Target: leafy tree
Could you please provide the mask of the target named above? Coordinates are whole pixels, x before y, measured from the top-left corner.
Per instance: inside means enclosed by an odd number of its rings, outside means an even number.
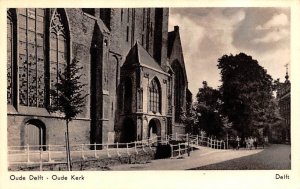
[[[272,88],[273,91],[277,91],[280,87],[281,85],[280,80],[278,77],[277,79],[273,81]]]
[[[228,117],[229,122],[232,122],[233,126],[232,127],[242,135],[242,137],[254,134],[259,128],[263,128],[268,124],[276,122],[279,118],[276,112],[276,108],[272,94],[273,91],[272,78],[263,67],[258,64],[257,60],[252,59],[252,57],[242,53],[234,56],[232,55],[223,55],[218,61],[218,67],[220,70],[222,84],[220,90],[222,103],[220,107],[220,111],[223,115]]]
[[[196,96],[197,100],[198,103],[202,105],[206,109],[210,111],[218,111],[220,102],[220,94],[218,90],[214,89],[211,87],[209,87],[206,81],[203,81],[203,88],[199,88],[199,90]]]
[[[180,118],[182,123],[185,124],[186,128],[185,126],[186,133],[197,134],[198,134],[197,125],[197,121],[196,108],[194,104],[192,103],[187,103],[186,111],[182,111]]]
[[[222,135],[222,129],[223,125],[222,120],[219,113],[220,99],[220,95],[219,91],[208,86],[206,81],[204,81],[203,84],[203,88],[199,88],[199,91],[196,96],[197,100],[196,109],[199,129],[206,131],[207,134],[210,135],[218,136],[218,137]]]
[[[79,73],[83,67],[78,67],[78,61],[75,57],[71,63],[67,64],[64,69],[63,72],[58,74],[59,82],[55,84],[55,88],[51,90],[52,101],[49,110],[52,112],[56,112],[61,113],[64,115],[63,117],[66,122],[67,141],[69,147],[69,124],[78,114],[82,113],[82,109],[85,105],[85,98],[89,95],[84,91],[84,87],[87,84],[81,84],[80,79],[83,75]]]

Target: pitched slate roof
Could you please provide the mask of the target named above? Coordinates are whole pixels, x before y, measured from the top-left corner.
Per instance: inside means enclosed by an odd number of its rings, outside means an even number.
[[[135,65],[139,65],[147,67],[150,67],[160,71],[163,71],[161,67],[149,53],[137,42],[136,43],[130,50],[123,65],[124,67]]]

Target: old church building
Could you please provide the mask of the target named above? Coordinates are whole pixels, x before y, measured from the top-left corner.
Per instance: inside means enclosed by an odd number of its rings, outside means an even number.
[[[100,143],[127,142],[175,133],[185,133],[185,128],[180,119],[181,114],[186,110],[187,99],[191,101],[191,94],[188,87],[185,65],[178,26],[174,26],[174,31],[168,32],[168,20],[169,10],[165,8],[155,8],[83,9],[7,9],[7,117],[8,145],[12,146],[60,144],[64,144],[64,133],[66,129],[66,124],[59,113],[50,113],[48,108],[51,106],[50,91],[59,80],[58,75],[65,65],[76,58],[82,68],[81,82],[87,84],[83,90],[88,94],[82,113],[75,118],[70,124],[70,137],[71,143]]]

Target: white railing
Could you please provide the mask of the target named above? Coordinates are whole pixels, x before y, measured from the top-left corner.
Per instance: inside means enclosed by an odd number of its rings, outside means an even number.
[[[134,154],[138,154],[142,151],[145,152],[148,150],[154,150],[153,148],[157,143],[164,144],[169,144],[171,148],[171,158],[180,157],[187,154],[191,151],[193,151],[193,147],[205,146],[210,147],[216,149],[225,149],[226,146],[224,141],[202,136],[185,134],[181,134],[175,133],[175,134],[156,137],[149,139],[127,143],[122,143],[90,144],[74,144],[70,146],[71,152],[71,159],[74,160],[78,159],[83,160],[90,158],[95,158],[97,159],[111,157],[122,157],[129,156]],[[10,165],[19,164],[28,164],[26,165],[35,164],[53,164],[66,163],[66,145],[40,145],[32,146],[26,145],[24,146],[8,146],[8,157]],[[175,144],[171,144],[170,141],[176,141]]]
[[[195,135],[181,134],[177,134],[177,133],[173,135],[168,136],[170,140],[179,141],[183,141],[176,144],[170,144],[171,150],[171,158],[181,157],[184,155],[189,154],[189,152],[193,151],[193,147],[195,147],[199,148],[200,146],[204,146],[209,147],[215,149],[227,149],[227,146],[225,141],[223,140],[219,140],[211,138],[213,137],[208,137]]]
[[[171,150],[171,158],[179,157],[183,157],[181,156],[188,154],[189,147],[187,143],[180,143],[176,144],[173,144],[175,145],[170,144]]]
[[[74,144],[70,146],[71,152],[71,158],[75,160],[77,159],[81,159],[85,160],[89,158],[97,158],[95,159],[110,157],[114,156],[119,157],[124,156],[128,156],[132,154],[137,154],[142,151],[146,152],[146,148],[152,150],[153,150],[153,145],[158,142],[158,137],[153,138],[140,141],[136,141],[128,143],[117,143],[95,144]],[[28,164],[26,165],[35,164],[55,164],[66,163],[66,145],[27,145],[25,146],[8,146],[8,159],[10,165],[17,164]],[[165,142],[164,140],[161,141]]]
[[[225,149],[227,148],[226,143],[224,140],[212,139],[214,138],[206,137],[200,137],[200,145],[210,147],[214,149]]]

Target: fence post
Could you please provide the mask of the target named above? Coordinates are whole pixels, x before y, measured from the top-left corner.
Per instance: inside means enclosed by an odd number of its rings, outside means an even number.
[[[42,161],[42,147],[38,148],[40,149],[40,170],[41,172],[43,170],[42,166],[43,168]]]
[[[175,138],[176,142],[178,139],[178,135],[179,134],[175,133]]]
[[[99,158],[97,155],[97,145],[95,141],[94,146],[94,154],[95,158]]]
[[[181,156],[181,152],[179,151],[181,151],[180,144],[179,142],[178,147],[178,152],[179,152],[178,156]],[[176,132],[176,134],[177,134],[177,133]]]
[[[128,156],[130,155],[128,147],[128,143],[126,143],[126,149]]]
[[[188,142],[189,138],[188,133],[186,135],[186,142]]]
[[[196,138],[197,136],[196,141],[197,146],[199,146],[199,139],[197,134]]]
[[[81,146],[80,153],[81,151],[81,159],[86,159],[84,158],[83,149],[83,144],[79,145]]]
[[[214,145],[213,143],[214,149],[216,149],[216,139],[214,139],[213,141]]]
[[[49,143],[48,148],[48,162],[52,162],[51,155],[51,145]]]
[[[146,151],[144,147],[145,146],[143,140],[142,143],[142,149],[145,153]]]
[[[171,146],[171,158],[173,158],[173,145],[169,145]]]
[[[138,153],[137,148],[137,144],[136,143],[138,142],[134,141],[135,147],[135,151],[137,155]]]
[[[27,144],[27,163],[30,163],[30,151],[29,144]]]
[[[106,147],[107,151],[107,156],[110,157],[112,156],[109,154],[109,144],[107,142],[107,149]]]
[[[117,154],[120,158],[121,154],[119,152],[119,146],[118,142],[116,143],[117,147]]]

